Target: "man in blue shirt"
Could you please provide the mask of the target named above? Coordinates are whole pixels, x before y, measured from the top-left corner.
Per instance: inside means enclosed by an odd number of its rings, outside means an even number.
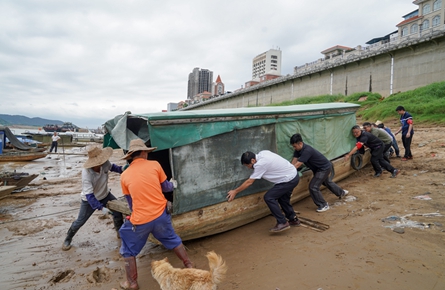
[[[400,116],[401,127],[399,129],[395,134],[396,135],[401,132],[402,132],[402,142],[405,149],[405,153],[403,158],[400,160],[405,161],[413,158],[410,147],[411,146],[412,138],[414,133],[413,126],[413,119],[410,113],[407,112],[403,106],[397,106],[396,110]]]
[[[323,212],[329,209],[329,205],[325,200],[320,190],[322,184],[338,197],[341,198],[348,194],[348,190],[344,190],[331,180],[329,178],[332,170],[332,166],[329,160],[318,151],[309,145],[304,143],[301,135],[297,133],[290,138],[290,143],[295,150],[293,156],[293,158],[291,162],[297,169],[303,165],[303,164],[313,171],[313,177],[310,182],[309,186],[309,190],[312,200],[317,206],[317,212]]]
[[[401,158],[400,153],[397,141],[395,137],[390,128],[384,125],[385,124],[378,120],[377,120],[375,124],[378,126],[376,127],[383,129],[391,135],[392,139],[392,146],[394,149],[395,150],[390,149],[391,155],[395,152],[397,158]]]

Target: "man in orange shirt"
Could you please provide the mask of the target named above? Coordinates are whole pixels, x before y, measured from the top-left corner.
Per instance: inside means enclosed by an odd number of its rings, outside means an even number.
[[[174,182],[167,181],[167,177],[161,166],[157,161],[147,160],[148,154],[156,149],[156,147],[146,147],[142,139],[136,139],[131,141],[128,152],[122,159],[133,159],[130,165],[121,175],[121,181],[122,191],[125,196],[132,211],[130,219],[123,224],[119,231],[122,242],[120,253],[125,258],[125,265],[127,280],[121,283],[121,287],[125,289],[139,289],[137,281],[137,276],[136,257],[145,245],[150,233],[168,249],[173,249],[176,255],[182,260],[185,267],[191,268],[192,264],[189,259],[181,239],[175,232],[172,226],[171,217],[166,208],[167,202],[163,192],[172,192],[175,186]]]

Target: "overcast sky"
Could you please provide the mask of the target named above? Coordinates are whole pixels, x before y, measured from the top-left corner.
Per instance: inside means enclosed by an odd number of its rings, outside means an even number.
[[[64,1],[60,0],[2,0],[0,6],[0,113],[44,118],[72,122],[81,127],[95,128],[117,115],[129,111],[136,113],[161,112],[171,102],[186,100],[188,75],[196,67],[213,70],[214,81],[219,74],[227,90],[234,91],[251,79],[251,66],[253,57],[270,49],[279,47],[282,51],[282,75],[292,74],[295,67],[321,58],[324,49],[337,45],[353,47],[364,44],[370,39],[385,35],[397,29],[396,25],[403,20],[402,16],[418,8],[411,0],[369,0],[365,1],[349,0],[285,0],[265,1],[261,0],[225,1],[115,0]]]

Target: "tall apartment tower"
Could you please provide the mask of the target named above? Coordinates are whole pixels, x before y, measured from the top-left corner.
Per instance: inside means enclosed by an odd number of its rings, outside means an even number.
[[[258,79],[265,74],[271,71],[278,75],[281,75],[281,62],[282,54],[281,50],[277,49],[270,49],[270,50],[261,54],[257,56],[253,59],[252,68],[252,80]]]
[[[193,99],[194,96],[205,91],[210,92],[212,91],[213,76],[213,72],[207,69],[204,69],[194,68],[192,72],[189,74],[188,83],[188,88],[187,99]]]

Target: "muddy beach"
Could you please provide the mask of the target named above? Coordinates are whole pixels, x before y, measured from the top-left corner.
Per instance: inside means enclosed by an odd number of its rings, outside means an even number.
[[[412,148],[414,159],[406,162],[392,157],[391,164],[403,171],[393,180],[387,172],[375,179],[370,165],[338,183],[349,191],[351,196],[341,201],[324,189],[323,193],[332,208],[324,213],[315,213],[315,206],[309,197],[293,206],[301,216],[330,225],[328,230],[319,232],[303,227],[296,227],[273,236],[267,230],[274,225],[274,218],[270,216],[228,232],[184,243],[192,260],[197,268],[208,269],[206,252],[213,250],[224,258],[229,268],[226,279],[220,284],[219,289],[268,289],[272,290],[309,289],[445,289],[445,162],[445,136],[443,127],[416,126]],[[71,222],[77,217],[80,201],[80,173],[85,157],[85,148],[71,148],[64,151],[80,154],[74,155],[52,154],[45,158],[26,163],[0,163],[0,170],[8,171],[15,170],[40,174],[26,189],[0,201],[0,289],[118,289],[119,282],[125,278],[124,262],[119,253],[120,240],[116,236],[111,218],[96,212],[76,235],[69,251],[62,251],[61,246]],[[182,267],[181,263],[174,254],[160,246],[148,243],[137,258],[140,289],[160,289],[150,272],[150,260],[168,257],[173,266]],[[109,183],[112,193],[117,197],[122,196],[118,175],[111,173]],[[123,166],[122,150],[115,150],[111,161]],[[403,154],[403,147],[399,138],[399,145]]]

